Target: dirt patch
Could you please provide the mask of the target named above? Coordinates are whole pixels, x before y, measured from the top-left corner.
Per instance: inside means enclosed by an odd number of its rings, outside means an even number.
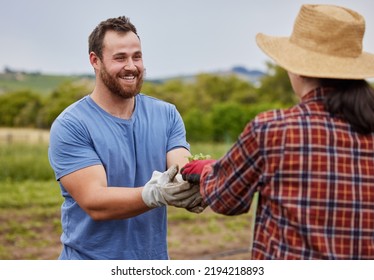
[[[16,209],[11,213],[8,211],[0,211],[0,259],[25,260],[37,259],[40,260],[47,260],[56,259],[59,253],[61,246],[59,239],[60,232],[59,219],[59,212],[46,217],[44,213],[36,213],[27,209]]]
[[[169,251],[171,259],[250,259],[249,247],[250,241],[250,227],[248,215],[236,216],[224,216],[213,213],[210,209],[206,209],[204,213],[197,215],[190,220],[184,221],[181,219],[174,220],[173,213],[181,213],[184,209],[169,209],[174,212],[170,214],[168,233]]]
[[[169,213],[168,236],[169,252],[171,260],[208,260],[229,259],[233,260],[246,259],[250,259],[250,254],[248,250],[250,237],[249,230],[249,222],[248,215],[244,215],[235,217],[228,217],[213,213],[209,208],[203,213],[198,215],[190,213],[184,209],[170,208]],[[27,259],[50,260],[57,259],[61,249],[60,236],[60,217],[58,212],[48,215],[44,213],[32,213],[26,209],[15,209],[12,213],[0,211],[0,259],[9,259],[18,260]]]

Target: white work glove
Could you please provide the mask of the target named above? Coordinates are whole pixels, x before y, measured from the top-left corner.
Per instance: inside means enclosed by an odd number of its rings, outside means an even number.
[[[190,204],[185,207],[188,211],[199,214],[200,213],[204,211],[207,206],[208,205],[204,202],[202,197],[200,193],[200,186],[198,185],[193,185],[192,188],[196,189],[196,192],[194,196],[194,200],[190,202]]]
[[[157,171],[154,171],[150,180],[145,185],[142,192],[142,196],[143,200],[148,207],[153,208],[165,205],[170,205],[181,208],[185,208],[191,212],[200,213],[203,209],[197,204],[201,204],[202,199],[199,190],[199,186],[193,186],[189,183],[183,180],[180,174],[177,175],[179,169],[177,165],[172,165],[167,171],[162,173]]]
[[[195,213],[200,213],[204,211],[204,210],[207,206],[208,205],[203,202],[203,199],[200,193],[200,186],[195,184],[195,185],[192,184],[184,180],[183,179],[181,174],[177,174],[173,181],[173,183],[183,183],[183,184],[187,190],[185,194],[187,195],[192,194],[189,196],[181,200],[178,200],[173,203],[167,203],[170,205],[181,208],[184,208],[189,211]],[[169,186],[173,184],[169,183]],[[189,185],[187,188],[187,184]]]

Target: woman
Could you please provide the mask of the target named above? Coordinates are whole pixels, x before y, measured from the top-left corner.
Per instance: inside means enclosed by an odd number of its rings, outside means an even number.
[[[364,18],[354,11],[342,7],[326,5],[303,5],[295,22],[291,37],[274,37],[258,34],[257,42],[261,49],[287,71],[295,93],[300,99],[300,104],[285,110],[274,110],[260,114],[247,125],[237,141],[226,155],[217,161],[195,161],[186,165],[181,174],[187,179],[200,174],[200,190],[205,202],[216,212],[228,215],[235,215],[248,212],[254,195],[259,192],[259,197],[252,254],[253,259],[374,259],[374,91],[364,79],[374,76],[374,55],[362,52],[362,42],[365,26]]]

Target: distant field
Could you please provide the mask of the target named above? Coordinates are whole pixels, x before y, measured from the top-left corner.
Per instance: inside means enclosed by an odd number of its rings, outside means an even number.
[[[61,84],[65,82],[71,82],[78,81],[82,79],[88,77],[78,76],[50,75],[28,74],[14,73],[12,74],[0,74],[0,94],[3,92],[8,92],[20,90],[30,90],[37,93],[43,94],[47,94],[53,91],[57,87]]]
[[[26,128],[4,128],[0,127],[0,144],[20,143],[35,144],[49,143],[49,130]],[[214,158],[218,158],[222,156],[230,147],[232,143],[191,143],[191,153],[194,154],[202,153],[204,154],[208,154]]]
[[[36,129],[18,128],[1,128],[0,126],[0,144],[23,143],[31,144],[35,144],[48,143],[49,141],[49,130]]]

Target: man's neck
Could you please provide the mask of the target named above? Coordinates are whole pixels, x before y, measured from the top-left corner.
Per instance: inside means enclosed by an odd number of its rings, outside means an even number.
[[[127,99],[116,95],[110,92],[106,91],[99,91],[99,89],[95,88],[90,96],[96,104],[102,108],[102,109],[115,117],[123,119],[130,119],[134,111],[135,107],[135,97],[129,98]]]

